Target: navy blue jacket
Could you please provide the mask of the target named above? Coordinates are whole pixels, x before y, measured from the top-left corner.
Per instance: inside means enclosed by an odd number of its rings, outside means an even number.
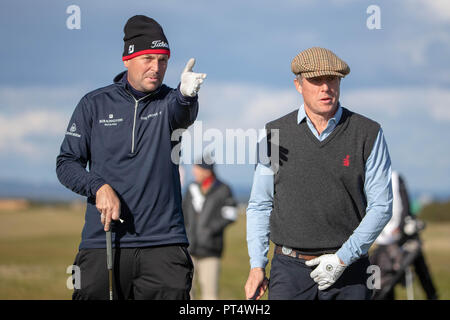
[[[172,148],[180,141],[170,141],[173,130],[186,128],[195,121],[198,111],[197,97],[192,98],[183,96],[178,89],[172,89],[164,85],[154,92],[137,101],[127,88],[126,73],[115,76],[113,84],[90,92],[81,99],[72,116],[58,156],[56,170],[58,178],[63,185],[75,192],[88,198],[82,238],[79,248],[105,248],[105,234],[100,219],[100,214],[95,205],[95,196],[98,189],[107,182],[115,191],[121,202],[121,218],[125,223],[114,222],[112,227],[115,246],[124,247],[138,247],[180,243],[188,243],[185,229],[181,204],[181,191],[178,167],[171,159]]]

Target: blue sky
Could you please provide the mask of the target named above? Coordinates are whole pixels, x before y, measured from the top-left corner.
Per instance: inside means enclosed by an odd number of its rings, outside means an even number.
[[[13,179],[32,182],[56,182],[55,161],[70,116],[76,104],[85,93],[111,83],[113,76],[122,71],[123,27],[128,18],[136,14],[144,14],[154,18],[163,26],[171,48],[171,56],[165,83],[173,87],[177,85],[181,71],[190,56],[197,60],[194,70],[209,74],[200,92],[200,110],[198,118],[205,128],[215,128],[223,132],[227,129],[247,128],[262,129],[265,123],[299,107],[303,100],[293,87],[290,62],[298,52],[312,46],[321,46],[331,49],[350,65],[351,74],[343,80],[341,88],[341,104],[374,119],[382,125],[389,147],[394,168],[403,173],[412,189],[450,194],[450,2],[445,0],[364,1],[348,0],[220,1],[144,1],[130,0],[122,2],[100,1],[37,1],[5,0],[0,3],[0,33],[3,44],[0,53],[2,76],[0,80],[0,179]],[[220,165],[218,170],[231,185],[251,186],[253,165]],[[68,30],[66,8],[77,4],[81,10],[81,30]],[[369,30],[365,24],[370,15],[365,11],[372,3],[380,7],[381,29]]]

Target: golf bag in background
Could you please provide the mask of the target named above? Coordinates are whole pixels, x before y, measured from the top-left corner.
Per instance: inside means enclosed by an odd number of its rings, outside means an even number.
[[[432,300],[437,299],[437,293],[432,281],[431,276],[424,257],[419,233],[425,229],[425,223],[412,215],[409,203],[409,196],[403,178],[398,174],[398,192],[394,192],[393,197],[400,197],[402,206],[401,217],[398,228],[399,236],[398,240],[392,243],[384,245],[378,245],[370,256],[371,264],[380,266],[381,275],[381,288],[378,290],[374,290],[373,300],[391,300],[395,299],[394,292],[394,288],[398,283],[407,286],[408,294],[408,298],[410,298],[412,287],[412,267],[413,267],[427,296],[427,299]]]

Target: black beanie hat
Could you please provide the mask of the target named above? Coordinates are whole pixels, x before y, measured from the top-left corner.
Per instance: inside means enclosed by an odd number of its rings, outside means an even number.
[[[128,60],[143,54],[167,54],[170,58],[170,52],[169,45],[162,28],[154,19],[141,15],[137,15],[130,18],[124,26],[124,50],[122,59],[123,61]]]

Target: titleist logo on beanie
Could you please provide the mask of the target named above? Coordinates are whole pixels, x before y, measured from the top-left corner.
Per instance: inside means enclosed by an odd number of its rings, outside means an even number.
[[[170,50],[169,45],[162,28],[154,19],[141,15],[137,15],[130,18],[125,25],[124,30],[124,50],[122,59],[123,61],[128,60],[143,54],[167,54],[170,58]]]

